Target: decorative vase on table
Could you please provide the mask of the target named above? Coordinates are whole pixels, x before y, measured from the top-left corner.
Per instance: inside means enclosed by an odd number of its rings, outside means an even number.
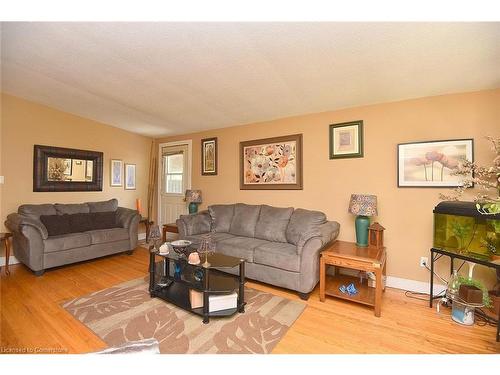
[[[355,222],[356,240],[357,246],[362,247],[368,246],[368,228],[370,224],[370,216],[377,216],[377,198],[375,195],[357,194],[352,194],[349,205],[349,213],[357,215]]]
[[[201,190],[186,190],[185,197],[185,201],[189,203],[188,208],[189,214],[193,214],[198,212],[198,205],[203,202],[202,201],[202,197]]]
[[[159,248],[161,237],[161,235],[160,230],[158,225],[153,225],[150,227],[149,236],[148,234],[148,239],[150,242],[151,240],[155,250],[158,250]]]

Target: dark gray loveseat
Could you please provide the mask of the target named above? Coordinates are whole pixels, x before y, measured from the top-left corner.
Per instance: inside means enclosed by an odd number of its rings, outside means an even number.
[[[209,206],[207,211],[191,215],[182,215],[177,221],[180,238],[199,243],[202,235],[211,232],[216,242],[216,252],[246,259],[246,276],[251,279],[298,291],[301,298],[306,299],[319,281],[319,252],[329,242],[338,236],[340,225],[336,222],[327,220],[324,213],[302,209],[278,208],[265,205],[248,205],[240,203],[236,204]]]
[[[45,269],[113,254],[123,252],[130,252],[136,247],[138,238],[137,234],[140,217],[136,210],[119,207],[117,199],[101,202],[90,202],[79,204],[44,204],[34,205],[30,204],[22,205],[18,208],[18,212],[8,215],[5,225],[13,234],[13,247],[16,258],[27,266],[38,275],[42,275]],[[50,230],[58,232],[68,232],[60,235],[50,235]],[[41,220],[51,224],[48,230]],[[83,229],[81,232],[75,231],[75,227]],[[68,223],[76,223],[72,227]],[[104,227],[108,227],[104,229],[95,229]]]

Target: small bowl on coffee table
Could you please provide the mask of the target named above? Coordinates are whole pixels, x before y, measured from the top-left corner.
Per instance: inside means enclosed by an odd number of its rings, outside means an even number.
[[[174,251],[178,254],[182,256],[187,256],[189,251],[189,247],[192,243],[191,241],[187,240],[177,240],[172,242],[171,243]]]

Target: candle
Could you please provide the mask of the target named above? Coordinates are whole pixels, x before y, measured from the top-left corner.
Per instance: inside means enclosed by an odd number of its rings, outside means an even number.
[[[142,210],[141,201],[138,197],[136,200],[136,208],[140,215],[141,213],[142,215]]]

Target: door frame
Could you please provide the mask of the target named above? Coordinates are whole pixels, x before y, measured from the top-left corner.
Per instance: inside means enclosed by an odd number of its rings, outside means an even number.
[[[188,157],[187,164],[188,165],[187,172],[187,181],[186,185],[187,189],[191,189],[192,169],[192,139],[187,140],[177,141],[162,143],[158,144],[158,169],[157,174],[158,178],[157,185],[158,190],[157,205],[157,221],[158,225],[161,225],[161,196],[162,184],[161,186],[163,176],[162,175],[162,148],[171,146],[188,145],[187,159]],[[166,222],[162,224],[167,224]]]

